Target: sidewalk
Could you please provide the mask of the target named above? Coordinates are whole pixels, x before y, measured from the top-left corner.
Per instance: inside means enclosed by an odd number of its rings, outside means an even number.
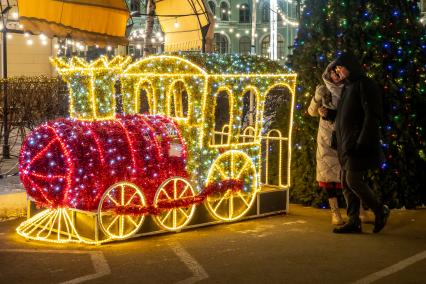
[[[23,216],[25,216],[26,212],[26,193],[21,183],[20,184],[19,176],[10,176],[12,177],[0,178],[0,220],[8,219]]]

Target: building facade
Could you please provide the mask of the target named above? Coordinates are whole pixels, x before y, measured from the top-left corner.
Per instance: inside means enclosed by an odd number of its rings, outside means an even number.
[[[425,25],[426,25],[426,0],[420,0],[419,3],[421,15],[421,17],[420,21]]]
[[[236,53],[249,54],[251,49],[253,0],[241,0],[237,1],[227,0],[208,0],[207,2],[212,12],[215,16],[216,22],[214,45],[215,52],[222,53]],[[277,14],[277,54],[279,60],[284,60],[291,52],[290,48],[296,35],[297,30],[297,26],[289,24],[289,22],[295,23],[298,21],[300,8],[297,1],[287,0],[277,0],[277,9],[273,10],[271,9],[269,0],[257,0],[255,5],[256,13],[256,26],[254,50],[256,54],[269,57],[271,26],[271,12]]]
[[[205,0],[215,19],[214,52],[221,53],[236,53],[249,54],[251,50],[253,0]],[[296,34],[296,26],[289,24],[289,22],[295,23],[298,21],[299,1],[285,0],[278,0],[276,9],[272,10],[270,6],[270,0],[257,0],[255,5],[256,13],[256,26],[254,50],[256,54],[264,56],[269,56],[271,27],[270,20],[271,12],[277,14],[277,56],[279,60],[284,60],[291,51],[289,47],[292,43]],[[133,18],[134,24],[128,52],[131,55],[136,58],[141,56],[141,50],[144,40],[143,36],[146,8],[143,1],[135,0],[128,1],[129,8],[133,13]],[[157,22],[154,28],[154,42],[158,52],[162,52],[162,44],[165,39]],[[137,17],[138,13],[143,15]]]
[[[7,3],[3,0],[0,6],[3,12],[8,11],[2,14],[0,25],[0,52],[6,45],[6,59],[1,51],[0,61],[1,77],[7,75],[8,77],[19,76],[36,76],[41,75],[52,76],[54,70],[49,61],[49,57],[55,54],[55,40],[52,40],[42,35],[32,35],[21,32],[22,28],[19,22],[19,12],[17,6],[16,0],[9,0]],[[5,38],[2,36],[6,29],[8,31]],[[10,5],[10,10],[5,10]],[[5,61],[7,65],[5,66]]]

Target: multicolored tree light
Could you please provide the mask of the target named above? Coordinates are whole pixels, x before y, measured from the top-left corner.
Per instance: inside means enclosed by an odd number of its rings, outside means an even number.
[[[371,176],[374,185],[393,206],[404,206],[411,207],[426,203],[426,196],[423,189],[426,184],[426,178],[423,172],[426,165],[425,153],[426,141],[424,127],[426,120],[424,110],[426,106],[426,31],[420,20],[418,1],[409,0],[401,1],[357,1],[353,0],[339,1],[315,1],[307,0],[300,26],[294,45],[294,54],[291,59],[291,63],[300,75],[299,96],[295,115],[296,149],[295,156],[299,164],[292,169],[299,171],[292,176],[305,176],[304,182],[295,183],[295,194],[307,203],[314,202],[317,195],[315,191],[314,157],[315,145],[316,122],[305,114],[316,85],[321,83],[321,74],[327,64],[338,56],[342,51],[350,50],[358,56],[368,76],[373,78],[382,88],[384,96],[386,119],[382,127],[383,147],[387,160],[380,171]]]

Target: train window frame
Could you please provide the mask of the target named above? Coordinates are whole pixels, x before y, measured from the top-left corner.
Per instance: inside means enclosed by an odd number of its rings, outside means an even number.
[[[224,124],[220,126],[220,129],[216,129],[217,120],[217,116],[215,114],[212,123],[211,132],[211,136],[209,140],[209,147],[226,147],[232,145],[232,139],[233,135],[232,131],[233,127],[232,126],[234,122],[233,119],[233,105],[234,95],[231,89],[224,87],[220,87],[214,94],[213,98],[214,108],[214,113],[218,112],[218,99],[223,92],[227,95],[228,107],[228,111],[227,111],[229,118]],[[216,138],[218,134],[220,138],[220,143],[216,143]]]
[[[192,112],[190,108],[191,106],[190,102],[192,98],[192,94],[189,90],[188,84],[182,79],[178,79],[173,81],[168,89],[167,96],[167,115],[175,119],[180,120],[184,120],[184,121],[188,120]],[[178,94],[176,92],[176,85],[181,83],[183,87],[182,91]],[[184,93],[186,93],[186,102],[183,101],[184,97],[183,96]],[[180,103],[178,105],[177,102],[180,98]],[[185,112],[185,104],[186,106],[186,115]],[[176,97],[178,95],[181,97],[179,98]]]
[[[156,113],[155,98],[154,99],[155,93],[154,85],[149,79],[145,78],[141,78],[136,85],[134,90],[135,90],[134,98],[136,103],[135,104],[135,113],[137,113],[141,114],[141,102],[142,90],[145,90],[146,94],[145,95],[147,100],[148,106],[148,114],[152,115]]]

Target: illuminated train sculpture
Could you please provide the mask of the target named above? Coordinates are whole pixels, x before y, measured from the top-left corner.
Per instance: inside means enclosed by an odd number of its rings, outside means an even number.
[[[124,239],[139,234],[145,217],[150,215],[162,230],[178,231],[190,223],[198,204],[203,203],[215,220],[236,221],[248,213],[264,185],[268,185],[268,157],[262,172],[262,141],[266,141],[266,150],[271,140],[279,143],[279,160],[278,183],[275,190],[285,189],[288,203],[288,195],[291,147],[291,129],[296,74],[271,74],[265,72],[278,67],[274,62],[265,61],[272,66],[262,66],[263,70],[257,74],[251,74],[249,69],[266,60],[253,57],[220,57],[216,55],[187,54],[180,56],[156,56],[140,60],[128,66],[130,59],[118,56],[110,61],[103,57],[91,63],[75,57],[69,63],[57,58],[52,60],[63,79],[67,81],[70,92],[70,118],[57,119],[41,125],[28,136],[22,147],[20,157],[20,177],[32,202],[45,209],[22,223],[17,229],[18,233],[28,239],[56,242],[83,242],[92,244]],[[271,130],[268,136],[262,136],[264,101],[269,91],[277,87],[286,87],[290,93],[288,136],[283,138],[278,130]],[[229,117],[225,125],[215,125],[215,111],[218,96],[226,94],[229,100]],[[244,95],[252,93],[257,107],[251,125],[242,130]],[[121,100],[122,114],[116,114],[115,80],[120,77],[122,95]],[[139,114],[144,103],[149,114]],[[283,173],[281,167],[285,159],[287,172]],[[229,63],[238,63],[234,69],[230,68]],[[92,217],[94,222],[83,221]],[[88,227],[94,234],[86,233]],[[218,67],[223,73],[217,73]]]

